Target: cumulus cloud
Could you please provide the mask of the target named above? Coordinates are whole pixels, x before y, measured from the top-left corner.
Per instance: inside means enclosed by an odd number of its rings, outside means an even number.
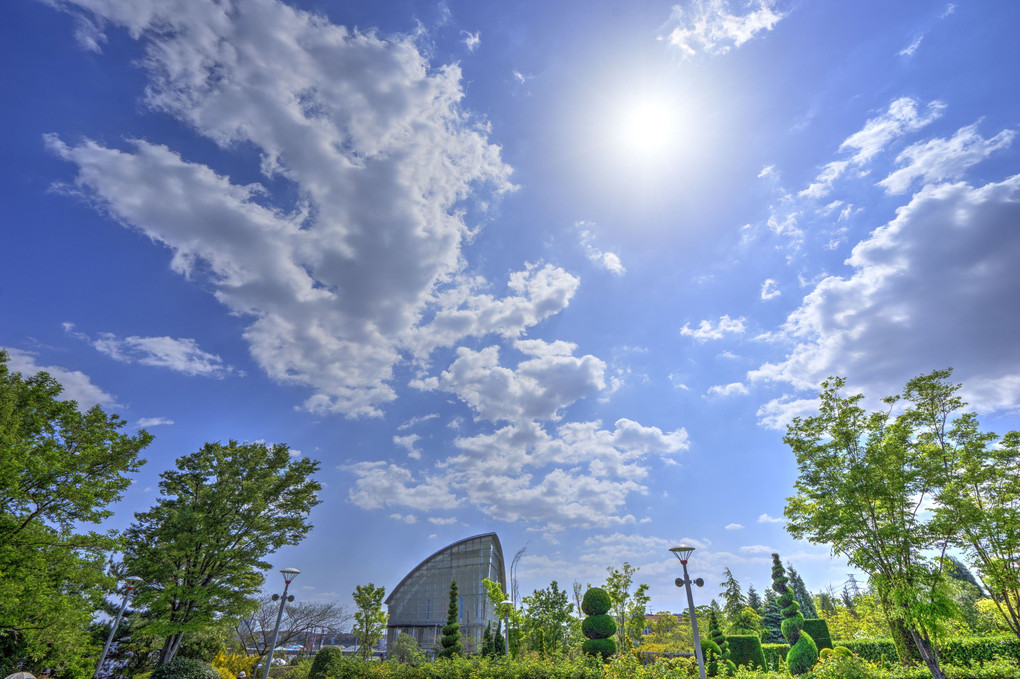
[[[458,505],[460,501],[449,489],[447,480],[440,476],[432,477],[427,476],[419,481],[414,480],[411,472],[401,467],[381,461],[367,461],[352,464],[344,468],[357,476],[354,487],[350,491],[348,498],[350,502],[364,509],[377,509],[396,506],[408,507],[423,512],[452,509]]]
[[[707,394],[709,396],[726,397],[736,395],[746,395],[749,393],[747,387],[743,384],[738,382],[725,385],[716,385],[709,388]]]
[[[120,362],[165,368],[191,376],[200,376],[220,378],[236,371],[229,366],[225,365],[220,357],[201,350],[194,339],[186,338],[129,336],[121,338],[111,333],[104,332],[94,339],[76,331],[72,323],[65,323],[64,327],[66,332],[88,343],[100,352]]]
[[[781,291],[778,288],[776,281],[770,278],[763,282],[760,293],[760,298],[765,301],[773,299],[781,295]]]
[[[777,551],[776,550],[766,545],[748,545],[739,547],[738,551],[743,554],[754,555],[769,555]]]
[[[402,436],[398,435],[393,437],[393,443],[406,449],[409,457],[413,459],[421,459],[421,451],[416,448],[415,444],[421,437],[416,434]]]
[[[757,519],[758,523],[781,523],[785,520],[781,517],[772,517],[767,513],[763,513]]]
[[[743,524],[735,523],[730,523],[723,528],[726,530],[740,530],[744,528]]]
[[[686,323],[680,331],[682,336],[692,337],[699,342],[703,343],[710,340],[717,340],[722,339],[729,334],[739,335],[744,333],[746,329],[744,317],[732,319],[727,315],[722,315],[717,323],[702,319],[697,328],[692,328]]]
[[[1020,347],[1014,340],[1020,328],[1020,312],[1006,301],[1020,298],[1020,229],[1020,174],[976,188],[963,183],[925,186],[888,222],[855,247],[847,262],[853,272],[845,276],[830,276],[817,283],[798,308],[788,316],[780,335],[793,346],[783,362],[765,364],[749,373],[750,379],[783,383],[800,390],[815,390],[826,375],[848,376],[851,386],[877,398],[898,392],[907,379],[936,368],[952,366],[972,405],[980,409],[1011,409],[1020,406]],[[796,405],[787,394],[785,406]]]
[[[75,400],[83,411],[97,404],[106,407],[120,407],[114,396],[93,384],[88,376],[81,372],[54,365],[43,365],[37,362],[37,354],[12,348],[7,348],[8,358],[7,364],[10,371],[20,373],[25,378],[44,371],[60,383],[63,390],[60,398],[64,400]]]
[[[261,170],[268,180],[287,182],[299,201],[288,203],[257,184],[240,184],[162,144],[136,139],[120,149],[89,140],[68,144],[50,135],[48,148],[77,169],[71,190],[82,193],[114,218],[170,249],[172,270],[190,278],[199,278],[231,312],[252,320],[244,333],[254,359],[274,380],[308,387],[307,410],[377,416],[380,405],[393,399],[392,370],[408,347],[443,345],[421,324],[424,315],[439,316],[444,289],[473,290],[463,284],[461,246],[472,230],[456,206],[473,198],[484,185],[490,195],[510,190],[509,173],[485,127],[460,108],[460,70],[455,66],[431,67],[409,37],[363,34],[272,0],[242,0],[234,5],[145,1],[61,2],[64,8],[88,7],[91,22],[121,27],[146,46],[147,105],[185,123],[229,152],[247,146],[261,154]],[[499,331],[510,334],[557,307],[547,299],[528,299],[505,311]],[[464,300],[461,309],[492,314],[498,300]],[[521,283],[539,285],[556,271],[534,271]]]
[[[714,54],[724,54],[744,44],[760,32],[772,30],[784,15],[775,9],[775,3],[770,0],[752,0],[743,5],[744,13],[735,13],[729,0],[694,0],[684,5],[674,5],[667,26],[672,26],[666,38],[669,44],[677,48],[685,59],[701,53]]]

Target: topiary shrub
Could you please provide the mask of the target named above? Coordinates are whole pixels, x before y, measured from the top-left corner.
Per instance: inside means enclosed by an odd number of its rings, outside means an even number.
[[[875,663],[885,661],[894,663],[898,663],[900,659],[894,642],[889,639],[876,639],[874,640],[846,640],[840,641],[840,645],[849,649],[852,653],[861,657],[869,662]]]
[[[451,582],[449,597],[449,601],[447,623],[442,629],[442,636],[440,640],[442,648],[437,655],[440,657],[449,658],[460,654],[462,647],[460,639],[459,625],[458,621],[459,617],[458,588],[455,580]]]
[[[832,648],[833,644],[830,635],[827,623],[824,619],[814,618],[805,618],[803,624],[803,632],[807,633],[811,637],[819,651],[824,648]]]
[[[335,646],[325,646],[316,653],[309,671],[308,679],[343,679],[350,674],[350,661],[343,656],[342,648]]]
[[[795,600],[792,588],[787,585],[788,579],[784,568],[777,553],[773,553],[773,566],[772,570],[773,590],[780,595],[778,601],[783,613],[782,632],[791,646],[786,658],[787,666],[791,674],[795,676],[808,672],[818,660],[818,651],[814,641],[809,634],[803,631],[804,618]]]
[[[735,665],[760,670],[766,670],[765,659],[760,638],[754,635],[728,635],[726,639],[730,650],[730,659]]]
[[[615,620],[606,613],[611,609],[612,602],[607,592],[599,588],[590,588],[582,599],[582,610],[588,617],[582,622],[582,631],[587,638],[582,647],[583,652],[588,655],[606,659],[616,654],[616,643],[611,637],[616,631],[617,626]]]
[[[203,661],[191,658],[176,657],[168,663],[159,666],[151,673],[151,679],[220,679],[220,674],[215,667]]]

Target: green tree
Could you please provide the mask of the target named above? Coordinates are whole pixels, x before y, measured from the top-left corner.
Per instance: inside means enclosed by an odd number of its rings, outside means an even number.
[[[958,428],[948,429],[948,417],[962,404],[954,395],[955,387],[946,383],[950,371],[937,371],[908,381],[902,397],[906,406],[896,418],[890,413],[901,397],[885,398],[889,410],[867,413],[860,405],[863,395],[841,396],[844,378],[830,378],[823,383],[818,415],[793,420],[784,439],[796,455],[799,473],[794,497],[789,498],[785,512],[791,535],[827,546],[867,573],[887,614],[902,658],[920,657],[936,679],[943,678],[933,640],[956,609],[946,591],[940,559],[960,525],[939,512],[923,511],[929,502],[938,499],[954,475],[961,449],[983,445],[972,418]]]
[[[747,605],[760,615],[763,613],[763,602],[760,596],[754,587],[753,583],[749,585],[747,595]]]
[[[173,658],[186,632],[201,630],[224,621],[235,622],[257,609],[256,596],[264,581],[264,572],[272,567],[264,559],[282,546],[300,543],[309,530],[308,513],[320,500],[315,496],[320,486],[312,477],[319,464],[307,458],[293,459],[287,445],[241,444],[231,440],[227,445],[207,443],[197,452],[177,459],[177,469],[161,473],[160,497],[153,509],[135,514],[135,522],[126,532],[125,568],[152,585],[139,591],[135,605],[148,608],[150,617],[145,632],[165,638],[158,664],[165,664]]]
[[[725,676],[730,677],[734,676],[736,669],[735,665],[730,658],[730,652],[726,638],[720,627],[718,617],[715,611],[710,611],[709,618],[709,638],[705,644],[707,652],[707,668],[708,676],[718,676],[719,661],[722,661]]]
[[[617,622],[618,647],[623,650],[630,648],[632,644],[631,640],[639,637],[645,626],[646,605],[651,600],[647,594],[648,584],[639,584],[633,593],[630,590],[633,584],[633,577],[639,569],[625,562],[620,570],[612,567],[606,568],[609,574],[603,588],[609,595],[613,603],[611,611]]]
[[[803,580],[797,571],[787,562],[787,570],[789,578],[789,584],[793,590],[795,599],[800,607],[802,615],[806,618],[819,618],[811,595],[808,591]]]
[[[497,613],[499,622],[494,637],[499,637],[501,642],[505,644],[505,639],[500,632],[505,619],[509,622],[509,629],[504,632],[509,637],[509,646],[511,654],[516,654],[519,645],[523,621],[523,612],[510,605],[503,605],[502,601],[508,601],[509,597],[498,582],[485,578],[482,583],[486,590],[487,597]]]
[[[132,437],[120,432],[126,423],[116,415],[107,415],[98,405],[82,413],[75,401],[59,399],[63,387],[44,371],[28,378],[8,369],[8,354],[0,350],[0,647],[0,674],[12,673],[21,663],[53,667],[66,676],[88,675],[100,642],[90,637],[87,627],[93,613],[103,607],[105,594],[116,584],[106,573],[106,556],[123,544],[114,532],[87,531],[87,524],[97,524],[112,514],[107,505],[119,500],[130,483],[129,475],[144,463],[139,454],[153,439],[144,429]]]
[[[449,658],[460,654],[462,646],[460,640],[459,624],[458,620],[460,615],[457,584],[455,579],[450,585],[447,623],[442,629],[441,645],[442,649],[438,652],[439,657]]]
[[[402,663],[417,665],[424,661],[425,656],[416,639],[411,635],[404,632],[400,632],[394,641],[393,646],[390,650],[390,657]]]
[[[745,606],[730,624],[729,633],[735,635],[751,635],[760,637],[762,630],[762,618],[751,606]]]
[[[353,598],[355,607],[353,632],[358,640],[359,648],[363,658],[367,659],[372,653],[372,648],[380,642],[385,631],[388,616],[382,609],[385,592],[385,587],[375,587],[372,582],[365,585],[359,585],[353,594]]]
[[[570,628],[572,605],[566,590],[559,590],[557,581],[552,581],[549,587],[539,590],[534,590],[532,594],[521,599],[525,607],[524,618],[524,628],[529,649],[538,651],[543,649],[545,653],[556,655],[565,649],[565,644]]]
[[[600,588],[590,588],[585,594],[582,600],[582,611],[587,616],[582,624],[582,631],[586,639],[582,647],[585,654],[602,658],[604,660],[609,658],[616,653],[617,647],[613,637],[617,626],[612,616],[608,614],[612,606],[612,599],[606,591]]]
[[[733,575],[728,567],[724,569],[724,580],[720,585],[724,590],[718,594],[724,601],[723,608],[723,612],[727,621],[731,624],[737,617],[747,604],[746,598],[743,594],[739,583]]]
[[[783,637],[781,627],[783,617],[781,608],[778,603],[778,598],[773,589],[770,588],[765,591],[765,595],[763,605],[762,628],[762,639],[763,643],[783,643]]]
[[[817,647],[810,635],[803,631],[804,618],[795,599],[793,590],[788,584],[788,579],[778,554],[772,553],[773,565],[772,569],[773,589],[778,596],[777,602],[781,609],[784,618],[781,625],[782,632],[790,647],[787,657],[787,666],[792,676],[808,672],[817,660],[818,654]]]

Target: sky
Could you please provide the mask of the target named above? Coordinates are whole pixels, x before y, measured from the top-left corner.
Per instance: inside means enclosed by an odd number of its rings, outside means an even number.
[[[791,417],[811,414],[822,379],[839,374],[874,405],[917,375],[948,366],[987,430],[1020,429],[1020,113],[1015,40],[1020,4],[1010,0],[806,2],[795,0],[570,1],[22,0],[0,9],[0,73],[7,102],[0,109],[0,340],[17,372],[49,371],[83,407],[97,403],[156,436],[107,528],[124,528],[158,498],[159,474],[209,441],[277,441],[321,462],[321,493],[309,537],[268,560],[302,570],[291,592],[306,600],[350,602],[355,586],[371,582],[391,590],[412,567],[449,542],[495,530],[508,560],[522,547],[519,590],[604,582],[607,567],[636,566],[657,611],[682,609],[672,544],[694,544],[690,573],[707,581],[696,602],[718,597],[725,567],[746,587],[768,587],[772,551],[797,568],[810,590],[841,589],[852,570],[826,548],[788,537],[781,517],[796,478],[795,457],[781,439]],[[283,579],[270,573],[266,590],[278,591]]]

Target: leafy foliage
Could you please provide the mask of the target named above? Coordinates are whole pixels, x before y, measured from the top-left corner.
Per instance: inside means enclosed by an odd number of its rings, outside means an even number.
[[[726,639],[730,652],[730,659],[737,667],[744,666],[764,670],[766,666],[761,642],[758,636],[752,635],[727,635]]]
[[[604,590],[600,588],[589,588],[585,594],[582,601],[582,610],[587,616],[599,615],[608,613],[612,606],[612,601],[608,593]]]
[[[639,637],[645,626],[646,606],[650,600],[647,584],[640,584],[631,592],[634,576],[638,569],[625,562],[621,569],[607,567],[608,575],[604,588],[612,601],[612,613],[618,622],[617,636],[617,646],[622,649],[629,649],[632,645],[631,640]]]
[[[582,649],[585,654],[606,659],[612,656],[616,653],[617,646],[612,637],[616,630],[616,623],[608,613],[612,605],[612,600],[607,592],[599,588],[590,588],[585,594],[582,601],[582,609],[587,616],[582,625],[583,634],[588,638],[582,643]]]
[[[213,665],[198,659],[179,657],[160,666],[150,675],[150,679],[220,679],[220,674]]]
[[[728,567],[724,569],[724,580],[719,586],[725,589],[718,595],[724,599],[723,610],[728,622],[732,624],[742,611],[747,604],[747,599],[743,594],[739,583],[734,576]]]
[[[565,641],[568,635],[572,618],[572,606],[566,591],[558,589],[558,584],[554,579],[548,587],[533,591],[532,595],[524,597],[522,601],[525,607],[524,620],[524,629],[529,648],[544,654],[557,654],[565,650]]]
[[[718,618],[714,610],[709,615],[709,633],[710,641],[706,642],[709,650],[708,670],[709,676],[717,676],[719,662],[721,661],[726,677],[733,677],[737,668],[730,658],[729,644],[726,637],[721,630]]]
[[[82,413],[74,401],[60,400],[62,386],[45,372],[28,377],[9,371],[7,353],[0,350],[0,574],[0,645],[0,675],[16,670],[21,663],[52,667],[66,676],[88,676],[100,643],[88,634],[87,627],[93,612],[102,608],[104,595],[116,584],[105,572],[106,556],[123,544],[115,534],[83,531],[83,524],[96,524],[111,515],[107,505],[118,500],[131,481],[127,475],[138,470],[144,462],[138,455],[153,439],[144,429],[131,437],[120,432],[126,423],[116,415],[107,415],[98,405]]]
[[[810,635],[816,646],[819,651],[824,648],[831,648],[833,646],[825,619],[809,618],[805,618],[803,625],[803,631]]]
[[[357,586],[353,596],[356,610],[354,616],[355,623],[353,631],[357,638],[363,658],[367,659],[372,652],[372,648],[381,640],[384,633],[388,616],[382,609],[385,592],[385,587],[376,587],[372,582],[366,585]]]
[[[342,679],[349,676],[356,676],[351,671],[351,664],[345,659],[341,648],[336,646],[325,646],[316,653],[307,679]]]
[[[162,665],[173,658],[186,632],[202,629],[224,620],[233,621],[250,614],[257,606],[255,598],[264,581],[263,572],[271,568],[264,558],[281,547],[299,543],[310,529],[307,514],[319,501],[315,494],[322,488],[312,477],[319,464],[309,458],[293,459],[286,444],[207,443],[197,452],[177,459],[177,469],[161,473],[160,498],[151,510],[135,514],[135,522],[126,533],[128,547],[124,557],[125,567],[154,586],[142,589],[135,599],[139,606],[147,606],[151,615],[145,631],[166,638],[159,660]]]

